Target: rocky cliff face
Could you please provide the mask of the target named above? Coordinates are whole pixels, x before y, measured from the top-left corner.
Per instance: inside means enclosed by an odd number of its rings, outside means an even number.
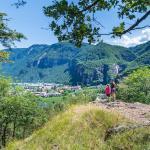
[[[117,76],[117,74],[113,72],[113,70],[112,65],[108,64],[103,64],[95,68],[92,68],[90,72],[87,72],[84,67],[85,66],[83,66],[79,64],[73,63],[73,64],[69,66],[69,72],[72,78],[70,82],[75,85],[79,84],[82,85],[91,85],[106,84],[113,78]],[[118,65],[119,67],[119,74],[120,74],[126,69],[127,65],[123,64]]]
[[[72,62],[70,66],[69,67],[69,72],[72,77],[71,81],[73,85],[74,84],[76,85],[78,84],[83,85],[81,84],[86,85],[93,85],[102,84],[106,84],[109,80],[111,78],[108,72],[110,68],[109,69],[109,65],[105,64],[99,66],[99,67],[94,68],[89,72],[91,73],[86,72],[85,68],[81,64],[77,64],[77,62]]]

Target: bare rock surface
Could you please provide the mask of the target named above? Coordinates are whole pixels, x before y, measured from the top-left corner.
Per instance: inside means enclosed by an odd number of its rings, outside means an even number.
[[[98,97],[96,100],[97,101],[92,102],[93,104],[94,105],[95,105],[101,108],[111,111],[115,111],[119,113],[130,120],[136,122],[140,124],[146,125],[150,125],[150,105],[148,105],[136,102],[137,103],[128,103],[121,101],[117,101],[119,100],[112,102],[110,102],[106,99],[102,99]]]

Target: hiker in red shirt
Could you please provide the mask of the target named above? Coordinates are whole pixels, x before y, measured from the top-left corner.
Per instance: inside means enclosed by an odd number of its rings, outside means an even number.
[[[107,84],[105,88],[105,93],[108,98],[108,101],[111,95],[111,88],[109,84]]]

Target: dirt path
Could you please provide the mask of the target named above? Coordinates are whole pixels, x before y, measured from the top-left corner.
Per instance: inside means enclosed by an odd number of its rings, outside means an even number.
[[[97,100],[95,101],[90,104],[95,105],[98,107],[111,111],[115,111],[119,113],[127,118],[140,124],[143,124],[150,125],[150,105],[143,104],[139,103],[127,103],[120,101],[110,102],[106,102],[99,100]]]

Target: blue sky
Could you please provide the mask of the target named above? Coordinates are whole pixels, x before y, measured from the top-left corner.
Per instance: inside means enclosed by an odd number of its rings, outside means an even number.
[[[18,8],[17,10],[14,6],[10,5],[17,0],[0,0],[0,12],[5,12],[11,20],[8,23],[9,27],[13,29],[15,29],[19,32],[23,33],[28,39],[21,42],[17,42],[16,45],[18,47],[28,47],[32,45],[33,44],[49,44],[49,45],[57,42],[57,39],[50,30],[45,30],[41,28],[48,28],[48,25],[50,21],[50,19],[45,16],[44,15],[42,10],[43,6],[46,6],[52,3],[52,0],[35,0],[27,0],[28,3],[23,7]],[[106,36],[102,37],[103,41],[108,43],[126,46],[133,46],[147,41],[150,40],[150,29],[144,29],[139,31],[134,31],[130,36],[129,34],[122,37],[122,39],[113,39],[108,36]],[[116,12],[117,11],[113,10],[110,12],[102,12],[96,15],[97,18],[102,24],[105,28],[102,29],[102,32],[105,33],[110,32],[112,28],[112,26],[117,25],[119,24],[119,20],[117,18]],[[150,18],[149,18],[145,20],[145,22],[141,25],[146,25],[150,24]]]

